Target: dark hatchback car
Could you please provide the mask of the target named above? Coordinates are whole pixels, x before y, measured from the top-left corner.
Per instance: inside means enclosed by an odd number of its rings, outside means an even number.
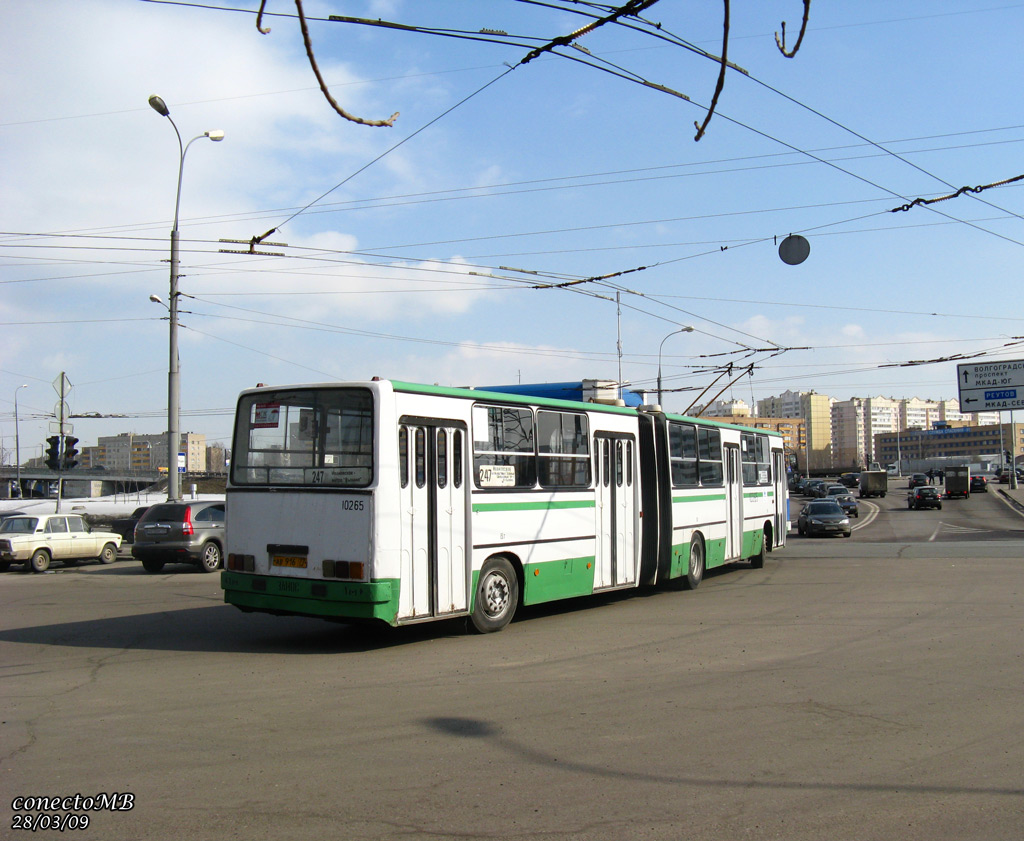
[[[798,518],[797,525],[799,534],[808,536],[832,534],[840,534],[844,537],[850,537],[852,533],[849,517],[843,510],[838,503],[829,498],[810,501],[801,511]]]
[[[930,486],[922,486],[916,488],[908,494],[908,508],[916,510],[923,508],[932,508],[941,509],[942,505],[941,496],[937,488]]]
[[[221,501],[185,501],[161,503],[153,506],[143,514],[135,529],[132,556],[141,561],[146,572],[159,573],[166,563],[188,563],[198,565],[203,572],[214,572],[221,566],[223,557],[225,525],[225,503]]]
[[[984,475],[972,475],[970,478],[970,484],[969,489],[971,493],[987,492],[987,486],[988,482]]]
[[[931,481],[925,473],[913,473],[910,478],[908,486],[911,490],[917,487],[929,485]]]

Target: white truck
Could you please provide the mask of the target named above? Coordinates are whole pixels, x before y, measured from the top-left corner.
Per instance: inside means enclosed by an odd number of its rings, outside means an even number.
[[[859,479],[859,497],[863,499],[875,496],[885,497],[887,492],[888,480],[888,475],[886,470],[869,470],[861,472]]]

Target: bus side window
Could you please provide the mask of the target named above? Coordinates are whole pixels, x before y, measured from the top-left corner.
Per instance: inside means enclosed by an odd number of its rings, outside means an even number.
[[[426,454],[425,431],[422,427],[415,429],[415,480],[417,488],[423,488],[426,483]]]
[[[438,488],[444,488],[447,486],[448,474],[447,432],[443,429],[438,429],[436,444],[437,448],[436,467],[436,484]]]
[[[453,433],[453,452],[452,456],[453,464],[453,483],[455,488],[461,488],[463,479],[463,439],[461,430],[455,430]]]
[[[408,427],[402,426],[399,430],[399,452],[400,472],[401,488],[407,488],[409,483],[408,442]]]

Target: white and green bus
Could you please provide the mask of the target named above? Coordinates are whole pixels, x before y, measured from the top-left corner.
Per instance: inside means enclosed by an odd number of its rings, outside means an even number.
[[[226,570],[221,574],[225,601],[244,610],[346,621],[375,620],[400,625],[464,616],[481,632],[501,630],[519,607],[608,591],[666,584],[697,588],[706,569],[745,559],[762,567],[767,553],[784,545],[788,527],[788,497],[781,436],[769,432],[663,413],[658,407],[630,407],[381,380],[363,382],[264,387],[243,391],[238,401],[227,496]]]

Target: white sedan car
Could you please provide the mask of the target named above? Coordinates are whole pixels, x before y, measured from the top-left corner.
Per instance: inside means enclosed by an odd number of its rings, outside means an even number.
[[[6,571],[12,563],[21,563],[38,573],[48,569],[52,560],[60,561],[66,566],[74,566],[78,561],[95,559],[106,565],[115,561],[121,544],[121,536],[112,532],[91,531],[81,516],[60,514],[40,515],[22,514],[6,518],[0,526],[0,571]]]

